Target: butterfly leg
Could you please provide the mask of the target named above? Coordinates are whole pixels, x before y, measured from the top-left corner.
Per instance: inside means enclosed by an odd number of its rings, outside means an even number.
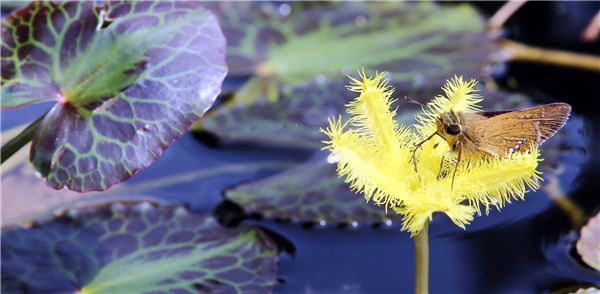
[[[438,173],[437,178],[438,180],[447,175],[447,173],[444,175],[442,175],[442,171],[444,162],[445,162],[445,157],[453,150],[449,149],[443,156],[440,162],[439,172]]]
[[[461,160],[462,154],[462,145],[459,141],[459,143],[457,143],[457,149],[456,147],[457,153],[457,160],[454,171],[453,172],[451,186],[451,190],[453,190],[454,183],[456,172],[458,168],[458,166]]]
[[[431,139],[436,135],[437,135],[437,132],[434,133],[422,141],[417,144],[414,149],[411,157],[411,161],[412,161],[414,165],[414,169],[417,174],[418,172],[418,171],[416,159],[416,151],[420,148],[421,148],[423,144]]]

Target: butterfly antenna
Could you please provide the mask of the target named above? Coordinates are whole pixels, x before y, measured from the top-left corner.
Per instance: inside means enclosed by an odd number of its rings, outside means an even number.
[[[415,145],[415,148],[414,148],[412,153],[411,160],[412,161],[414,165],[414,169],[417,174],[418,174],[418,171],[416,159],[416,151],[420,148],[421,148],[423,144],[431,139],[436,135],[439,134],[436,132],[434,133],[422,141]]]
[[[416,100],[412,99],[407,96],[404,96],[405,101],[407,101],[409,103],[416,104],[422,107],[426,106],[422,103]]]

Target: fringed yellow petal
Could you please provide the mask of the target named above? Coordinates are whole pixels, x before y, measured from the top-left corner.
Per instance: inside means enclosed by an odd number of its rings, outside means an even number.
[[[352,91],[360,93],[358,97],[347,105],[347,112],[351,115],[350,124],[355,127],[360,136],[367,140],[375,147],[375,151],[380,152],[386,152],[389,150],[400,150],[399,139],[397,135],[398,125],[394,118],[396,111],[391,109],[391,104],[395,102],[391,97],[393,89],[388,86],[388,81],[384,79],[385,73],[377,73],[375,77],[367,76],[363,71],[359,72],[361,81],[351,78],[352,82],[348,88]]]
[[[465,229],[465,225],[471,222],[476,211],[472,206],[461,204],[460,200],[453,196],[443,184],[444,183],[432,183],[413,193],[411,193],[411,197],[406,199],[401,207],[397,207],[395,210],[404,215],[403,224],[402,229],[410,232],[412,236],[416,235],[422,229],[424,224],[427,219],[431,218],[432,214],[436,212],[443,212],[458,226]]]
[[[523,199],[525,191],[538,189],[541,177],[536,169],[540,160],[538,148],[532,148],[530,152],[513,154],[510,158],[474,159],[464,159],[458,167],[453,190],[450,175],[439,177],[440,170],[453,171],[457,162],[455,154],[445,154],[450,148],[444,139],[435,137],[422,145],[416,160],[417,173],[411,160],[415,145],[435,131],[435,120],[440,114],[451,110],[466,112],[476,111],[481,97],[474,93],[475,81],[465,82],[462,77],[456,77],[444,86],[445,96],[439,96],[426,106],[422,114],[418,115],[417,134],[397,125],[393,118],[397,111],[389,110],[393,102],[390,98],[392,92],[381,74],[369,78],[362,72],[361,81],[354,79],[348,89],[360,93],[359,97],[348,105],[351,119],[343,125],[341,118],[330,120],[329,129],[322,131],[329,137],[325,149],[339,156],[338,174],[346,179],[352,189],[365,195],[366,199],[393,209],[404,216],[402,229],[416,235],[435,212],[443,212],[458,226],[464,229],[473,219],[475,213],[481,214],[480,207],[485,207],[487,213],[492,205],[499,209],[514,199]],[[345,130],[348,125],[352,128]]]
[[[482,101],[482,97],[476,93],[475,87],[478,82],[475,80],[465,81],[462,76],[456,76],[451,80],[447,81],[443,88],[445,96],[436,96],[431,102],[427,103],[423,110],[423,113],[417,115],[417,129],[421,136],[425,137],[430,135],[436,131],[435,120],[441,113],[445,113],[450,111],[471,112],[479,111],[478,103]]]
[[[527,190],[535,190],[539,188],[540,174],[536,169],[540,160],[539,149],[535,147],[530,152],[524,153],[517,153],[509,158],[504,159],[496,158],[472,161],[468,166],[464,165],[459,171],[455,181],[455,192],[466,197],[479,212],[479,206],[482,205],[486,208],[486,214],[492,205],[499,209],[503,207],[506,203],[510,203],[512,199],[524,199],[524,195]]]
[[[454,158],[448,151],[450,147],[445,140],[438,136],[436,136],[423,144],[418,153],[417,162],[418,171],[421,178],[428,181],[436,181],[442,163],[444,166],[443,171],[454,167]],[[411,173],[415,174],[414,169]]]
[[[363,193],[367,201],[372,199],[374,203],[381,205],[385,205],[386,208],[400,205],[402,194],[398,193],[406,190],[406,186],[405,182],[399,180],[401,176],[396,166],[408,165],[402,162],[400,158],[390,156],[390,153],[376,153],[371,146],[367,145],[361,137],[353,130],[343,131],[344,126],[339,119],[337,120],[330,120],[330,127],[323,131],[331,140],[323,142],[326,144],[326,149],[337,155],[339,159],[338,166],[338,174],[346,179],[352,190]]]

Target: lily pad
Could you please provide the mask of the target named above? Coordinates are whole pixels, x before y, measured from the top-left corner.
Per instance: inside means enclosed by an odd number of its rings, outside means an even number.
[[[192,214],[182,207],[151,204],[147,202],[132,202],[71,209],[53,219],[36,223],[28,228],[14,227],[4,229],[2,233],[2,293],[58,293],[191,293],[200,292],[223,293],[263,293],[271,291],[275,284],[277,250],[275,245],[262,230],[253,227],[223,228],[212,217]]]
[[[388,216],[384,209],[371,204],[366,205],[364,198],[360,197],[350,190],[344,180],[337,177],[336,165],[323,160],[302,164],[276,175],[257,181],[239,186],[226,192],[225,198],[240,206],[248,213],[258,213],[267,218],[289,220],[298,222],[348,224],[373,224],[388,223],[394,218],[398,219],[397,215],[391,210]]]
[[[364,198],[349,190],[348,185],[338,177],[334,164],[330,164],[324,159],[317,161],[310,161],[264,179],[239,186],[226,192],[225,198],[240,206],[248,213],[258,213],[268,218],[317,223],[323,221],[327,223],[382,223],[399,217],[392,212],[388,214],[380,207],[365,204]],[[205,126],[222,137],[266,144],[282,144],[288,146],[318,148],[322,146],[318,122],[343,111],[346,97],[342,99],[333,92],[328,97],[326,89],[319,93],[315,90],[315,94],[296,99],[284,99],[275,103],[256,105],[246,108],[234,108],[217,123],[212,124],[214,117],[205,118]],[[566,127],[544,145],[543,151],[546,165],[541,168],[546,172],[555,173],[554,164],[566,150],[565,140],[577,145],[582,142],[581,134],[570,127]],[[531,99],[524,95],[481,89],[481,95],[485,98],[482,107],[487,111],[494,111],[525,108],[532,105]],[[403,124],[413,123],[414,113],[419,108],[400,99],[396,119]],[[581,162],[571,159],[567,164],[575,166]],[[309,120],[303,113],[314,114]],[[573,116],[571,123],[575,120]]]
[[[415,87],[428,83],[442,84],[449,76],[456,74],[478,78],[492,44],[484,35],[485,24],[481,16],[470,5],[454,5],[440,6],[429,3],[401,3],[357,2],[311,8],[272,5],[263,3],[250,4],[233,2],[219,4],[212,8],[219,17],[228,42],[228,64],[233,75],[255,75],[237,94],[234,103],[248,104],[262,98],[274,101],[279,97],[277,89],[302,85],[315,79],[341,79],[358,68],[391,72],[393,80],[403,81]]]
[[[578,254],[582,257],[583,261],[588,265],[598,271],[600,271],[600,213],[598,213],[588,221],[586,225],[582,227],[579,240],[577,242],[576,246]]]
[[[347,81],[321,83],[317,82],[295,88],[282,94],[283,99],[273,103],[259,102],[246,107],[220,108],[203,119],[204,130],[210,132],[225,141],[238,141],[290,147],[298,147],[320,149],[324,145],[320,142],[326,137],[318,130],[327,124],[327,119],[339,115],[345,115],[345,105],[355,98],[355,94],[346,89]],[[439,85],[411,88],[405,83],[396,83],[392,85],[398,90],[392,96],[399,98],[393,107],[398,107],[397,120],[403,124],[413,123],[414,112],[419,111],[419,106],[404,101],[403,97],[408,96],[423,103],[442,93]],[[528,98],[522,95],[512,94],[500,91],[489,91],[482,89],[482,94],[486,98],[483,104],[485,111],[492,111],[521,108],[531,104]]]
[[[103,190],[128,178],[138,170],[149,165],[195,121],[211,106],[221,89],[221,84],[227,70],[224,62],[225,41],[215,16],[196,2],[148,1],[109,1],[99,4],[94,1],[60,2],[40,2],[36,1],[2,19],[2,110],[47,101],[57,101],[47,113],[34,133],[30,157],[34,166],[51,187],[58,189],[64,186],[77,191]]]

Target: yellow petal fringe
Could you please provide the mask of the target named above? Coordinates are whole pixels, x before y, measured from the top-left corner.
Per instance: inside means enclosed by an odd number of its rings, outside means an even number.
[[[435,119],[440,113],[450,111],[474,112],[479,110],[478,104],[482,99],[475,91],[476,80],[465,82],[462,77],[455,77],[444,86],[445,95],[437,97],[425,106],[423,112],[417,115],[416,131],[400,125],[395,120],[396,111],[390,108],[396,100],[392,98],[393,90],[388,84],[384,73],[377,73],[373,78],[361,71],[358,79],[351,78],[350,90],[361,94],[347,105],[350,119],[343,123],[341,117],[329,120],[329,127],[322,131],[328,138],[324,148],[339,157],[338,174],[343,177],[353,190],[363,194],[366,200],[383,206],[403,215],[403,230],[407,230],[414,236],[422,229],[424,224],[435,212],[443,212],[458,226],[464,229],[473,219],[475,214],[481,215],[482,206],[487,214],[493,206],[499,210],[514,199],[524,199],[525,192],[539,188],[540,173],[536,169],[541,159],[537,147],[526,153],[518,153],[507,159],[472,159],[467,165],[464,161],[458,168],[453,190],[450,177],[438,179],[438,173],[442,157],[449,148],[441,138],[434,138],[423,145],[418,161],[418,175],[414,170],[411,158],[415,145],[435,131]],[[455,162],[452,156],[447,156],[444,164],[452,168]],[[444,147],[432,148],[437,143]]]

